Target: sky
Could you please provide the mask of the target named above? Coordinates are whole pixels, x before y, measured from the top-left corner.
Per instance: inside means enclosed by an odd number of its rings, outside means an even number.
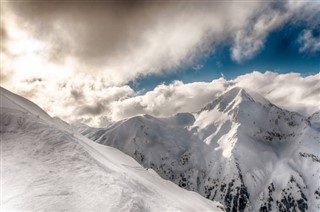
[[[237,86],[256,91],[273,102],[287,109],[299,112],[307,116],[319,110],[320,88],[320,1],[294,1],[290,0],[272,1],[231,0],[227,1],[130,1],[126,0],[110,1],[96,0],[92,1],[14,0],[7,1],[1,0],[1,72],[0,85],[35,102],[53,116],[57,116],[71,123],[81,122],[94,126],[104,126],[112,122],[143,113],[159,116],[169,116],[179,112],[195,112],[230,88]]]
[[[135,89],[147,91],[162,83],[166,83],[167,84],[174,80],[181,80],[185,82],[205,81],[208,82],[218,78],[223,75],[227,79],[233,79],[240,75],[250,72],[254,70],[264,72],[268,70],[280,73],[286,73],[295,72],[300,73],[305,76],[319,73],[320,67],[320,47],[316,50],[311,50],[307,52],[301,51],[301,37],[305,31],[303,23],[300,23],[295,25],[285,25],[269,33],[264,42],[264,46],[253,58],[241,61],[240,63],[233,60],[229,50],[233,47],[228,44],[222,44],[222,46],[215,48],[214,52],[198,60],[191,66],[181,68],[175,73],[158,76],[159,75],[138,78],[130,82],[130,85]],[[318,36],[318,42],[320,42],[320,24],[318,27],[313,29],[311,32]]]

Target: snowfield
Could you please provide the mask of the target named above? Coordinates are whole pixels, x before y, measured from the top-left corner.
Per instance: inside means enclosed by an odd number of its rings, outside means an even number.
[[[1,206],[1,211],[223,211],[223,205],[209,200],[194,192],[183,189],[171,182],[163,179],[154,170],[144,168],[131,157],[114,148],[95,143],[72,130],[71,126],[58,119],[53,119],[40,108],[27,100],[1,88],[0,110],[1,122],[0,126],[1,144],[1,187],[2,191]]]

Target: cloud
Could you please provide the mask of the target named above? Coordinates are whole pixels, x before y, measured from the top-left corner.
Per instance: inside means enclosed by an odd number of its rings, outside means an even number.
[[[252,58],[255,54],[264,47],[265,39],[269,33],[280,26],[288,20],[292,16],[292,12],[288,5],[287,1],[286,3],[276,6],[274,5],[275,3],[268,4],[264,6],[263,13],[261,13],[261,10],[257,10],[257,13],[255,18],[246,22],[247,26],[242,28],[235,33],[234,40],[234,44],[232,48],[232,58],[239,62],[243,61],[243,60]]]
[[[78,100],[82,100],[84,98],[84,94],[83,94],[82,90],[71,89],[70,93],[72,98],[73,98],[78,101]]]
[[[176,81],[169,85],[159,85],[153,90],[148,92],[144,95],[126,99],[117,102],[113,105],[112,120],[119,120],[123,118],[145,113],[157,116],[169,116],[179,112],[195,112],[205,105],[204,104],[220,95],[225,90],[228,83],[222,78],[221,78],[210,83],[198,82],[185,84],[180,81]]]
[[[320,4],[319,2],[315,2],[287,1],[281,1],[277,2],[272,2],[261,4],[261,7],[256,10],[248,21],[246,21],[246,25],[238,30],[236,32],[233,37],[234,41],[231,50],[232,54],[232,58],[239,63],[246,59],[250,59],[256,55],[261,49],[263,49],[266,38],[271,32],[287,23],[294,24],[304,21],[306,25],[310,26],[320,24],[320,19],[318,15],[319,13],[319,9],[316,9]]]
[[[80,108],[76,114],[81,116],[82,115],[100,115],[105,111],[106,107],[105,105],[99,102],[98,102],[93,105],[85,105]]]
[[[316,36],[313,34],[311,30],[305,30],[300,36],[298,41],[303,45],[299,48],[300,53],[301,52],[312,53],[320,52],[320,35]]]
[[[270,72],[263,73],[255,71],[254,72],[240,76],[233,80],[227,80],[222,77],[211,82],[204,82],[184,83],[180,81],[175,81],[168,85],[159,85],[154,89],[142,95],[134,92],[129,86],[108,86],[102,76],[98,81],[94,77],[88,78],[84,78],[81,74],[76,78],[69,79],[60,84],[45,80],[30,79],[29,81],[23,81],[18,84],[11,90],[30,99],[43,108],[53,116],[57,116],[71,123],[83,122],[92,126],[102,127],[112,122],[137,115],[142,114],[148,114],[160,117],[170,116],[177,113],[184,112],[197,112],[207,104],[228,90],[236,86],[255,91],[271,101],[273,103],[288,110],[298,112],[306,116],[320,110],[319,100],[320,98],[320,74],[313,75],[305,77],[297,73],[281,74]]]
[[[207,83],[203,82],[191,83],[185,84],[179,81],[176,81],[169,85],[160,85],[153,90],[142,96],[138,96],[126,99],[117,102],[113,105],[112,116],[112,120],[118,120],[139,114],[145,113],[157,116],[169,116],[179,112],[197,112],[208,103],[212,101],[224,92],[229,89],[236,86],[257,92],[275,104],[288,110],[295,111],[307,116],[315,112],[320,110],[319,100],[320,98],[320,74],[312,76],[304,77],[297,73],[281,74],[270,72],[261,73],[256,71],[251,73],[240,76],[233,80],[228,81],[223,78]]]
[[[6,29],[7,28],[3,25],[5,24],[1,19],[0,26],[0,37],[1,35],[0,50],[1,52],[5,51],[5,41],[7,41],[8,37]]]
[[[52,1],[7,1],[2,3],[4,8],[4,19],[6,23],[1,31],[6,33],[5,46],[8,61],[5,70],[16,70],[22,67],[26,67],[27,63],[33,62],[32,69],[40,69],[46,64],[53,66],[68,66],[73,74],[80,72],[87,73],[102,73],[111,86],[122,85],[141,76],[153,74],[164,74],[175,71],[179,68],[186,66],[194,67],[198,59],[214,51],[215,47],[224,41],[231,45],[231,53],[234,60],[239,62],[251,58],[264,47],[264,42],[269,33],[285,24],[289,21],[308,20],[320,11],[315,9],[316,2],[286,1],[277,2],[253,1],[204,2],[166,1]],[[8,55],[14,52],[14,58]],[[41,70],[49,74],[47,70]]]
[[[320,98],[320,74],[305,76],[305,77],[298,73],[278,74],[279,73],[269,72],[262,73],[258,72],[254,72],[249,74],[248,74],[237,77],[234,81],[236,86],[242,87],[251,90],[255,91],[259,93],[263,96],[268,99],[273,103],[288,110],[298,112],[306,116],[310,115],[315,112],[320,110],[319,100]]]
[[[79,73],[79,74],[63,81],[45,78],[32,78],[20,81],[16,81],[15,86],[8,89],[33,101],[41,107],[52,116],[56,116],[71,123],[82,122],[95,126],[104,126],[111,121],[111,113],[112,109],[111,106],[113,102],[120,101],[125,98],[128,98],[134,94],[134,92],[128,85],[118,86],[109,86],[103,76],[88,76],[88,75]]]
[[[310,30],[316,28],[320,23],[318,2],[288,1],[275,2],[271,1],[191,1],[73,1],[53,1],[49,0],[39,1],[26,0],[24,1],[8,1],[2,2],[0,33],[2,40],[0,45],[2,63],[0,81],[1,85],[34,101],[51,114],[71,122],[83,122],[96,126],[103,126],[110,122],[142,113],[148,113],[158,116],[166,116],[179,112],[196,111],[209,101],[215,98],[227,89],[238,84],[245,87],[251,82],[251,88],[256,89],[272,101],[280,105],[306,114],[315,110],[315,99],[319,86],[313,82],[320,76],[303,77],[293,74],[286,76],[268,73],[262,74],[254,73],[240,77],[232,81],[227,81],[222,78],[209,83],[196,82],[187,84],[177,81],[169,85],[161,85],[143,95],[136,93],[125,84],[140,77],[155,74],[167,74],[185,66],[193,67],[201,73],[201,65],[197,65],[198,59],[212,53],[218,45],[227,43],[231,47],[230,52],[233,59],[238,62],[254,57],[264,47],[264,43],[269,33],[289,22],[293,24],[303,21]],[[303,44],[300,51],[313,51],[319,39],[307,30],[299,38]],[[291,88],[297,92],[289,95],[283,85]],[[263,86],[259,87],[256,79],[260,79]],[[269,89],[279,89],[280,93]],[[271,85],[264,85],[267,81]]]

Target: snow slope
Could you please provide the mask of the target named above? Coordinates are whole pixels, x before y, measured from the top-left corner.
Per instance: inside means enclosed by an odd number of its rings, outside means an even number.
[[[116,149],[95,143],[76,132],[71,132],[71,128],[60,120],[53,119],[36,105],[2,88],[0,92],[0,111],[1,121],[0,125],[1,145],[1,187],[2,191],[1,206],[1,211],[222,211],[223,206],[218,203],[207,200],[196,193],[184,190],[172,183],[161,178],[151,169],[147,170],[140,165],[135,160]]]
[[[209,199],[218,201],[223,203],[228,211],[320,211],[320,134],[319,129],[308,119],[299,114],[279,108],[254,92],[249,93],[240,88],[233,88],[219,98],[214,100],[197,113],[192,114],[186,113],[167,118],[156,118],[149,115],[138,116],[117,122],[103,129],[91,128],[81,128],[81,132],[89,138],[101,144],[115,147],[136,159],[142,166],[151,168],[164,178],[172,181],[182,187],[196,192]],[[311,120],[315,123],[316,115]]]

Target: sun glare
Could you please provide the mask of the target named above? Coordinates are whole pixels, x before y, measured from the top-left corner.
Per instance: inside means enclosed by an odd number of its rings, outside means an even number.
[[[14,23],[15,22],[11,22],[8,26],[8,31],[9,39],[7,47],[9,52],[13,55],[17,56],[18,55],[31,55],[38,54],[42,51],[44,50],[45,44],[37,39],[33,38],[27,33],[18,28]]]

